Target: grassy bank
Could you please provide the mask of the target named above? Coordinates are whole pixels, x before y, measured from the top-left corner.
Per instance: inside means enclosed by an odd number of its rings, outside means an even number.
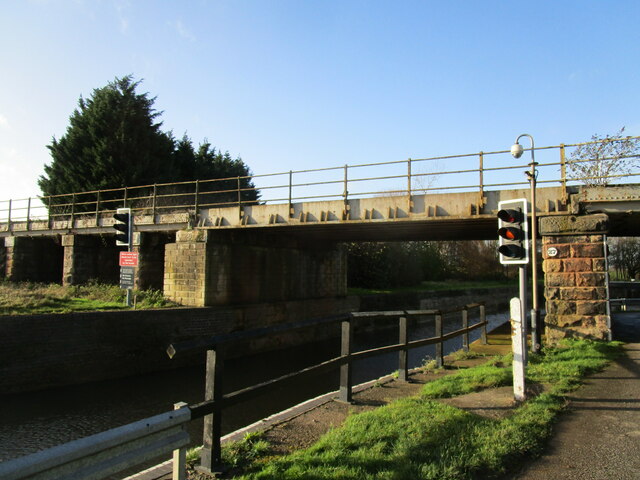
[[[510,417],[499,419],[484,418],[441,403],[436,400],[487,388],[511,384],[510,358],[494,359],[482,366],[463,370],[425,385],[420,395],[400,400],[383,407],[349,417],[343,426],[332,430],[311,447],[283,457],[269,457],[267,446],[254,437],[247,440],[242,447],[227,447],[230,452],[246,451],[252,460],[242,479],[408,479],[468,479],[498,477],[522,460],[539,454],[551,432],[553,421],[566,404],[565,395],[579,386],[584,376],[601,369],[620,353],[620,344],[574,341],[559,348],[545,351],[544,355],[532,356],[527,373],[527,382],[545,385],[545,392],[519,406]]]
[[[64,313],[83,311],[110,310],[128,308],[124,305],[126,292],[117,286],[94,283],[78,286],[63,286],[56,284],[42,284],[27,282],[18,283],[4,281],[0,283],[0,315]],[[136,298],[136,308],[156,308],[176,305],[164,299],[161,292],[149,290],[147,291],[133,291]]]

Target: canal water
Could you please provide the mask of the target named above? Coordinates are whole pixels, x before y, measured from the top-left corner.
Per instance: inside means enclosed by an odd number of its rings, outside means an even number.
[[[204,400],[204,365],[134,377],[61,388],[32,393],[0,396],[0,461],[21,456],[173,409],[173,404],[182,401],[192,404]],[[288,373],[339,355],[339,338],[300,347],[230,360],[225,363],[224,390],[228,392]],[[228,433],[306,400],[338,388],[338,372],[333,372],[286,385],[276,391],[253,400],[225,409],[223,413],[223,433]],[[378,378],[398,369],[398,353],[393,353],[357,361],[353,368],[354,384]],[[397,328],[388,328],[381,332],[357,331],[354,339],[355,351],[397,342]],[[409,351],[410,367],[416,367],[435,356],[435,346],[428,346]],[[410,340],[434,336],[433,321],[417,324],[410,334]],[[190,434],[194,445],[202,443],[202,420],[190,423]],[[508,321],[508,313],[487,315],[489,331]],[[461,328],[459,315],[444,318],[444,333]],[[456,351],[462,347],[462,337],[445,342],[445,353]],[[471,332],[471,341],[480,337],[480,329]],[[476,323],[478,319],[471,315],[470,324]]]

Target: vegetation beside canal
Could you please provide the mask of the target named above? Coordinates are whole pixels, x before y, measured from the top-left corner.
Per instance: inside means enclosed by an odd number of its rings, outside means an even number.
[[[478,288],[498,288],[514,286],[514,281],[505,279],[503,280],[479,280],[473,281],[453,280],[431,281],[424,281],[417,285],[384,289],[351,287],[347,290],[350,295],[370,295],[385,294],[404,293],[428,291],[463,290]]]
[[[234,457],[232,464],[248,463],[241,479],[416,479],[466,479],[498,477],[520,462],[540,454],[551,432],[556,416],[567,405],[566,395],[578,387],[584,376],[602,369],[621,353],[620,344],[585,341],[571,341],[558,348],[544,350],[542,355],[532,355],[527,370],[528,384],[544,385],[544,392],[520,405],[510,416],[500,419],[485,418],[437,401],[437,399],[451,397],[488,388],[509,385],[511,381],[511,357],[494,358],[480,367],[464,369],[426,384],[419,395],[402,399],[374,410],[350,416],[342,426],[327,433],[311,447],[280,457],[269,456],[269,449],[253,435],[239,446],[225,448],[227,452],[244,452],[248,457],[242,462]]]
[[[115,285],[110,285],[95,283],[73,286],[62,286],[58,284],[43,284],[27,282],[16,283],[7,281],[0,281],[0,315],[67,313],[81,311],[89,311],[110,310],[128,308],[125,304],[126,291]],[[136,301],[136,308],[144,309],[176,306],[176,304],[163,298],[162,292],[153,290],[133,291]]]

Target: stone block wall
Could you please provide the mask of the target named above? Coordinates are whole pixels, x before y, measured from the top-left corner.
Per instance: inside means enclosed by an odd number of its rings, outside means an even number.
[[[85,283],[92,279],[107,283],[117,283],[119,276],[118,257],[119,250],[115,245],[113,238],[89,235],[62,235],[62,246],[64,247],[62,277],[61,275],[63,285],[76,285]]]
[[[12,281],[60,282],[62,269],[62,249],[59,236],[43,236],[35,237],[22,236],[18,237],[5,237],[4,242],[4,253],[5,277]]]
[[[188,306],[204,306],[260,303],[265,302],[337,297],[346,295],[346,251],[338,244],[301,244],[294,240],[285,238],[231,234],[208,231],[179,231],[176,243],[167,245],[165,251],[164,294],[168,298]]]
[[[0,238],[0,278],[5,278],[6,276],[6,250],[4,238]]]
[[[165,248],[166,244],[175,241],[175,235],[166,233],[154,233],[142,232],[138,235],[140,239],[137,245],[134,244],[133,250],[139,254],[139,266],[136,270],[134,289],[150,289],[163,290],[164,272]]]
[[[568,236],[562,229],[549,229],[541,222],[543,237],[542,251],[545,280],[546,317],[545,319],[547,343],[552,344],[563,338],[577,337],[607,340],[610,334],[610,319],[607,308],[607,278],[605,254],[606,245],[604,234],[600,233],[593,226],[581,235],[573,229]]]
[[[298,321],[311,318],[321,318],[358,309],[357,299],[345,297],[340,299],[324,299],[230,307],[161,309],[157,310],[128,310],[105,312],[85,312],[68,314],[0,316],[0,392],[8,394],[136,375],[204,363],[204,353],[187,354],[170,360],[165,350],[170,343],[201,337]],[[226,353],[231,357],[251,354],[329,337],[328,326],[265,338],[260,338]],[[336,334],[340,327],[336,324]]]
[[[205,306],[205,273],[207,269],[207,244],[202,242],[181,242],[166,245],[165,249],[164,272],[164,296],[167,298],[183,305],[196,306]]]

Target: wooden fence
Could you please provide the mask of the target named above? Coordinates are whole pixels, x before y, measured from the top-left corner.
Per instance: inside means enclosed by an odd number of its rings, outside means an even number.
[[[408,354],[410,350],[429,345],[436,345],[436,363],[440,368],[444,363],[444,341],[462,336],[464,351],[469,349],[469,332],[481,328],[482,343],[487,344],[485,303],[475,303],[447,310],[419,310],[372,312],[360,312],[282,325],[194,340],[170,345],[167,352],[171,358],[188,352],[207,351],[205,399],[202,403],[189,406],[193,419],[204,417],[203,447],[201,453],[201,469],[211,472],[221,471],[221,426],[223,409],[280,387],[283,383],[299,378],[339,369],[340,379],[338,399],[344,402],[352,402],[352,369],[354,361],[379,355],[398,352],[398,379],[406,382],[408,378]],[[222,386],[225,354],[234,345],[261,337],[292,332],[299,329],[329,325],[341,323],[341,352],[339,356],[288,374],[232,392],[224,393]],[[367,320],[371,322],[395,316],[398,321],[398,343],[353,352],[354,326],[358,321]],[[435,333],[433,337],[410,340],[409,319],[416,317],[433,317],[435,324]],[[443,330],[443,316],[455,313],[461,313],[461,328],[445,334]],[[478,311],[478,321],[469,326],[470,313]]]

